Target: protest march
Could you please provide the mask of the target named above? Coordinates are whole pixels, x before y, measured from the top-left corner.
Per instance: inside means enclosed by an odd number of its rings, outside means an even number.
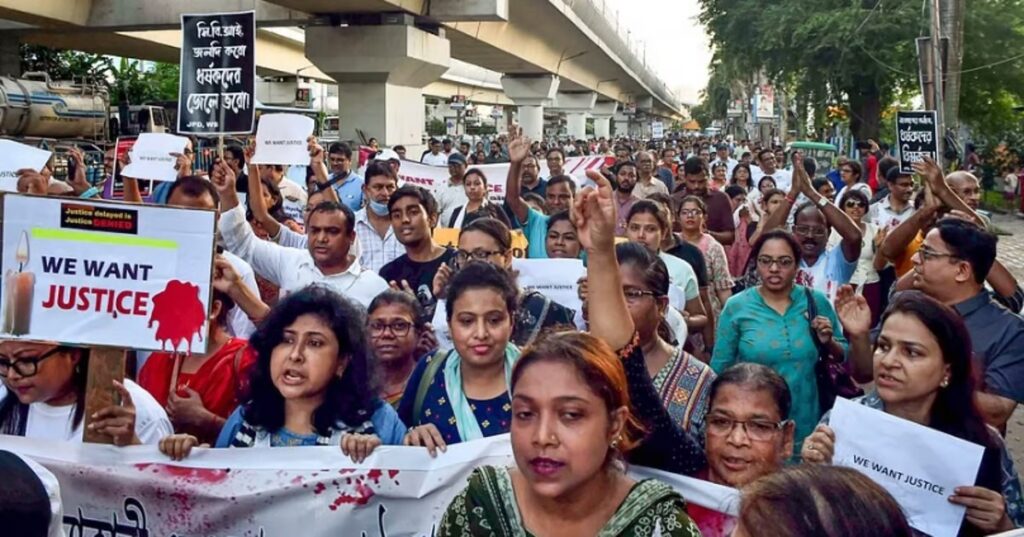
[[[734,35],[731,23],[771,20],[794,48],[809,25],[755,14],[773,8],[742,0],[729,10],[710,0],[684,8],[666,0],[637,0],[643,24],[627,22],[617,0],[474,2],[283,2],[225,3],[141,1],[136,11],[90,3],[74,21],[43,11],[30,17],[0,0],[0,18],[42,33],[14,35],[18,69],[0,82],[0,535],[16,537],[491,537],[1024,536],[1017,407],[1024,399],[1024,298],[1013,228],[1024,217],[1020,121],[980,125],[1007,110],[1024,111],[1024,89],[1003,89],[979,115],[972,73],[1024,68],[1015,56],[984,65],[973,50],[987,6],[949,33],[943,0],[912,8],[869,1],[819,12],[874,36],[881,19],[923,32],[908,60],[848,57],[842,46],[828,62],[880,69],[854,81],[747,57],[772,41]],[[657,12],[690,9],[710,55],[700,104],[684,104],[662,80],[679,59],[662,64],[619,34],[619,22],[655,39]],[[131,68],[177,96],[158,103],[156,88],[139,102],[122,78]],[[109,66],[90,82],[65,81],[74,65]],[[162,49],[118,47],[159,31]],[[1018,23],[1024,44],[1024,10],[1015,4],[1004,11]],[[437,103],[431,83],[459,90]]]

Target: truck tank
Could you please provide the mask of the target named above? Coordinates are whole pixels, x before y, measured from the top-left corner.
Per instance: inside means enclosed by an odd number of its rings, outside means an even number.
[[[59,82],[52,82],[45,73],[26,73],[23,78],[0,77],[0,135],[22,137],[59,138],[76,138],[97,140],[106,139],[108,120],[109,97],[105,89],[95,85]]]

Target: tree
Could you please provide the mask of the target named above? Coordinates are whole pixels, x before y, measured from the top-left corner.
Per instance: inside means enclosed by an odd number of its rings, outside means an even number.
[[[752,75],[760,71],[776,84],[797,94],[809,109],[823,109],[831,101],[843,103],[849,113],[851,130],[859,138],[877,138],[882,110],[902,88],[916,85],[916,65],[914,39],[923,29],[919,3],[911,0],[889,0],[865,11],[860,0],[779,0],[768,3],[757,0],[700,0],[702,8],[700,19],[707,27],[718,58],[727,58],[731,69]]]
[[[116,105],[124,101],[130,104],[139,104],[150,101],[168,101],[177,99],[180,73],[180,65],[157,62],[153,63],[154,67],[151,71],[143,70],[143,62],[125,57],[115,61],[112,57],[75,51],[51,49],[47,47],[31,45],[21,45],[22,71],[42,71],[48,73],[52,80],[84,81],[105,86],[111,97],[111,104]]]

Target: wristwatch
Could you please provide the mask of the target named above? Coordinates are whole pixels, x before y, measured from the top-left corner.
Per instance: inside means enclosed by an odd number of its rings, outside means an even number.
[[[819,208],[823,208],[827,206],[830,202],[828,198],[824,196],[821,196],[819,200],[816,204]]]

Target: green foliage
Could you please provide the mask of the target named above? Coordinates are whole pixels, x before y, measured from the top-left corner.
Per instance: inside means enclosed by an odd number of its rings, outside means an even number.
[[[154,63],[154,69],[144,71],[142,61],[125,58],[115,59],[111,57],[74,51],[58,50],[40,46],[21,45],[21,61],[23,71],[44,71],[55,81],[62,80],[87,81],[106,86],[111,96],[111,104],[116,105],[124,101],[131,104],[139,104],[151,101],[169,101],[177,99],[180,71],[179,65],[158,62]]]
[[[1024,105],[1024,57],[1019,57],[1024,50],[1024,0],[970,0],[964,22],[965,43],[961,80],[960,116],[963,123],[968,125],[977,138],[987,141],[1018,141],[1024,138],[1024,115],[1013,109]]]
[[[426,129],[428,135],[433,136],[444,136],[447,132],[447,126],[443,120],[435,117],[431,119],[427,122]]]

